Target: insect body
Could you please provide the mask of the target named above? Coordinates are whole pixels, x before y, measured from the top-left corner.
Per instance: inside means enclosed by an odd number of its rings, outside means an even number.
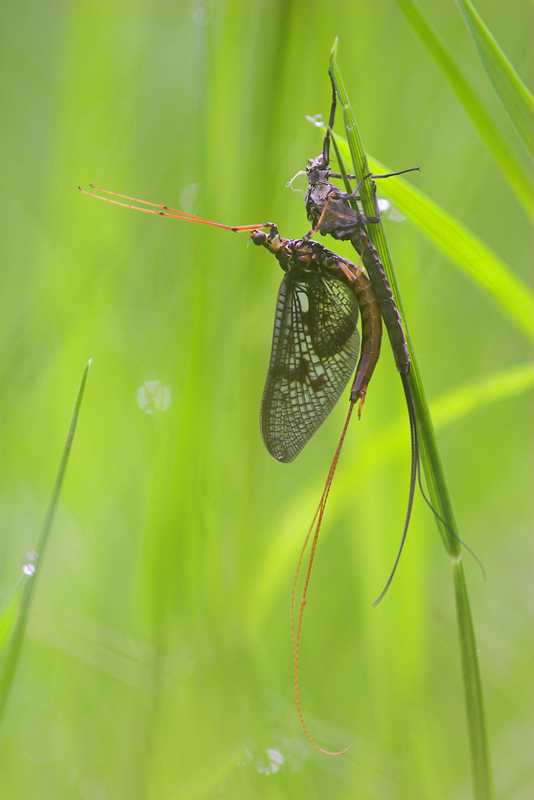
[[[305,198],[307,215],[310,222],[323,235],[330,235],[337,240],[350,240],[355,249],[359,253],[371,279],[390,339],[398,371],[408,375],[411,363],[400,315],[384,268],[377,250],[365,231],[365,224],[380,222],[380,212],[376,203],[377,216],[368,217],[358,210],[351,207],[348,201],[349,196],[329,181],[330,169],[318,169],[317,162],[322,159],[322,155],[310,162],[307,169],[309,187]],[[376,201],[376,186],[373,182],[373,191]]]

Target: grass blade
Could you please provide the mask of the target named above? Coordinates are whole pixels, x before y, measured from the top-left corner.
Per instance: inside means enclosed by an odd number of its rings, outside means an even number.
[[[88,375],[92,360],[89,360],[85,368],[79,389],[64,449],[47,513],[36,551],[38,560],[33,569],[25,570],[27,577],[19,582],[2,610],[0,617],[0,642],[2,649],[2,672],[0,682],[0,719],[4,711],[15,674],[27,624],[33,591],[51,529],[71,448]]]
[[[477,650],[461,560],[460,544],[452,505],[419,370],[406,324],[405,329],[412,362],[409,378],[415,405],[420,438],[422,459],[430,497],[434,506],[447,524],[448,529],[436,518],[439,530],[447,550],[453,559],[453,573],[455,590],[458,632],[460,644],[473,779],[474,796],[478,800],[491,800],[493,793],[490,759],[487,741]],[[337,40],[331,54],[331,66],[344,115],[345,126],[355,174],[359,179],[368,172],[366,156],[357,125],[336,61]],[[396,301],[403,319],[404,315],[400,294],[383,225],[372,226],[372,238],[383,260]],[[369,182],[364,182],[361,193],[364,210],[370,217],[373,213],[373,204]]]
[[[508,59],[478,14],[470,0],[456,0],[473,39],[482,63],[502,104],[519,134],[530,155],[534,157],[534,102],[533,97],[521,80]]]
[[[530,216],[533,210],[532,189],[532,179],[530,173],[525,170],[505,140],[479,98],[469,78],[462,71],[444,43],[425,18],[417,5],[410,0],[402,0],[398,5],[431,54],[446,75],[451,86],[458,96],[466,112],[471,118],[475,126],[491,151],[496,161],[520,200],[523,207]]]

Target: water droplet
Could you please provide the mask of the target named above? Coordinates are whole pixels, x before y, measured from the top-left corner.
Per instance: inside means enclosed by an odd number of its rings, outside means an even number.
[[[278,750],[274,749],[268,749],[267,754],[271,762],[271,771],[275,772],[281,767],[284,762],[284,757]]]
[[[269,749],[266,751],[269,763],[266,763],[262,760],[258,760],[257,765],[258,771],[263,774],[271,774],[277,772],[285,761],[284,757],[277,749]]]
[[[396,209],[394,205],[391,201],[381,197],[378,201],[378,205],[381,212],[383,214],[391,221],[396,222],[402,222],[407,218]]]
[[[324,125],[323,119],[321,114],[315,114],[317,115],[309,116],[311,115],[306,115],[306,119],[310,122],[316,126],[320,128]]]
[[[24,564],[22,568],[23,573],[29,576],[33,576],[35,572],[35,566],[32,564]]]
[[[137,394],[137,402],[140,408],[149,414],[153,414],[159,411],[165,411],[168,407],[171,401],[171,393],[170,388],[159,381],[148,381],[139,388]]]

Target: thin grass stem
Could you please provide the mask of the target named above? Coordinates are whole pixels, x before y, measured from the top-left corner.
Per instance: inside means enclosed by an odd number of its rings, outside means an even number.
[[[17,584],[16,589],[22,588],[17,604],[16,599],[17,591],[13,594],[14,603],[8,602],[2,612],[0,621],[4,622],[5,614],[10,634],[5,643],[5,649],[2,660],[3,666],[0,682],[0,720],[5,709],[18,664],[27,624],[36,580],[41,568],[44,552],[48,542],[72,445],[74,435],[88,375],[92,360],[90,359],[84,370],[60,464],[44,524],[37,545],[35,563],[33,574],[27,576],[24,585]]]
[[[480,673],[475,638],[461,558],[461,548],[452,503],[438,449],[429,409],[406,320],[399,288],[383,224],[379,223],[369,227],[368,234],[377,248],[385,267],[394,296],[402,318],[412,363],[409,378],[415,406],[423,466],[431,500],[445,524],[436,517],[436,522],[447,551],[452,556],[457,618],[471,759],[473,783],[473,794],[476,800],[491,800],[494,795],[489,750],[487,740]],[[344,122],[355,175],[360,178],[370,172],[365,152],[355,117],[336,60],[337,39],[331,54],[331,66],[339,99],[343,109]],[[363,182],[360,191],[364,211],[369,217],[374,215],[374,206],[370,182]]]

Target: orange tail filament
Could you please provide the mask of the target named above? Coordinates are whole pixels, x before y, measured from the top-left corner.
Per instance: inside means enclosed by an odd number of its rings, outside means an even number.
[[[312,745],[318,750],[329,755],[338,755],[347,751],[353,745],[351,744],[339,751],[329,751],[317,745],[309,733],[305,723],[300,700],[298,673],[298,660],[304,608],[311,572],[324,512],[341,450],[354,406],[355,401],[351,401],[344,426],[327,478],[320,502],[306,537],[299,559],[295,578],[292,590],[292,604],[291,622],[294,680],[297,709],[302,726],[306,736]],[[295,612],[295,599],[297,584],[307,547],[313,532],[308,565],[297,620]]]
[[[132,201],[132,203],[124,203],[83,189],[79,186],[78,187],[81,192],[89,196],[128,208],[162,216],[171,217],[205,224],[221,228],[235,232],[250,231],[259,229],[272,227],[272,223],[260,223],[252,225],[238,226],[230,226],[208,220],[170,207],[166,205],[153,203],[112,191],[103,189],[90,184],[91,189],[109,195]],[[141,203],[152,208],[144,208],[133,203]]]

